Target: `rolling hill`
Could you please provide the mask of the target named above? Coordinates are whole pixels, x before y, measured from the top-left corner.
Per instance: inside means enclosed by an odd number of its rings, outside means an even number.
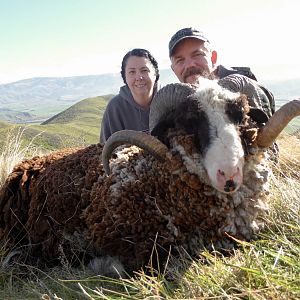
[[[115,94],[119,91],[119,87],[123,85],[121,77],[119,73],[111,73],[107,74],[83,76],[31,78],[11,83],[0,85],[0,120],[8,121],[12,123],[40,123],[65,110],[80,100],[101,95]],[[285,101],[298,98],[300,94],[300,79],[293,79],[282,81],[260,81],[272,91],[276,99],[281,99]],[[170,69],[160,70],[160,84],[163,86],[172,82],[177,82],[175,75]]]
[[[22,140],[24,144],[31,144],[39,149],[43,152],[68,147],[84,146],[99,142],[100,126],[101,120],[106,106],[112,95],[106,95],[97,97],[89,98],[82,100],[50,118],[41,124],[28,124],[24,125],[16,124],[14,125],[4,121],[0,121],[0,151],[2,147],[8,131],[14,131],[16,135],[18,132],[22,131]],[[286,128],[287,132],[295,132],[300,130],[300,118],[297,118],[292,121],[290,125]]]
[[[111,74],[91,75],[88,76],[56,77],[32,78],[6,84],[0,85],[0,119],[6,121],[13,123],[41,122],[46,120],[66,109],[80,100],[101,95],[114,94],[118,93],[119,89],[123,84],[122,78],[119,73],[109,73]],[[160,70],[160,80],[162,85],[176,81],[175,75],[169,70]]]
[[[5,136],[8,130],[12,130],[17,131],[24,128],[23,139],[26,144],[32,141],[32,143],[43,150],[52,150],[66,147],[83,146],[99,142],[100,126],[101,120],[107,103],[111,97],[111,95],[99,96],[82,100],[47,120],[41,124],[14,125],[1,121],[0,124],[0,132],[1,136]],[[3,141],[3,139],[1,139],[0,146]]]
[[[91,126],[91,122],[95,119],[99,118],[99,112],[96,110],[99,110],[101,115],[102,115],[105,109],[107,103],[114,95],[105,95],[105,96],[89,98],[81,101],[73,105],[67,109],[55,115],[42,123],[41,125],[74,123],[78,122],[82,123],[83,121]]]
[[[25,128],[24,135],[25,142],[28,142],[33,139],[35,144],[41,146],[42,148],[51,150],[64,147],[90,144],[98,142],[99,138],[100,123],[104,110],[109,99],[116,93],[122,84],[120,74],[103,74],[101,75],[68,77],[64,78],[34,78],[3,85],[0,85],[0,133],[2,138],[9,129]],[[277,109],[288,100],[298,98],[300,94],[300,79],[276,82],[261,82],[274,93]],[[160,71],[160,81],[162,86],[172,82],[177,82],[174,74],[168,69]],[[299,117],[292,121],[292,125],[287,129],[291,132],[300,129],[300,119]],[[0,138],[0,146],[4,139]],[[96,97],[90,97],[90,95],[96,95]]]

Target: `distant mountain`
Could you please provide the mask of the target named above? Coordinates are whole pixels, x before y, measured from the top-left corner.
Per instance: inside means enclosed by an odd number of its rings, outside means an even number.
[[[35,78],[27,79],[7,84],[0,85],[0,101],[1,105],[8,104],[10,105],[16,103],[20,105],[25,104],[29,101],[32,103],[37,103],[41,101],[47,101],[66,102],[70,103],[90,97],[94,97],[100,95],[116,93],[121,83],[121,77],[117,74],[103,74],[101,75],[80,76],[70,77],[53,77]]]
[[[68,77],[56,77],[34,78],[19,81],[7,84],[0,85],[0,120],[8,121],[13,123],[36,122],[41,122],[46,120],[64,110],[80,100],[101,95],[117,94],[120,87],[124,84],[119,73],[108,74]],[[274,94],[276,99],[289,100],[300,96],[300,78],[295,80],[279,81],[269,81],[263,82]],[[178,81],[171,69],[160,70],[160,83],[163,86],[169,83]]]
[[[262,83],[266,85],[265,86],[271,90],[275,97],[275,99],[282,99],[291,100],[295,99],[300,98],[300,78],[298,79],[293,79],[281,81],[267,81]]]
[[[28,112],[21,111],[17,111],[7,108],[0,108],[0,120],[4,120],[8,122],[14,123],[25,122],[29,122],[35,119],[38,119],[38,116],[35,115]]]
[[[80,100],[101,95],[117,94],[120,87],[124,84],[120,74],[108,74],[68,77],[55,77],[33,78],[19,81],[7,84],[0,85],[0,119],[17,123],[24,122],[45,120],[72,105]],[[169,70],[162,70],[160,73],[160,80],[162,85],[176,81],[175,75]]]
[[[101,95],[116,93],[121,83],[120,76],[116,74],[104,74],[102,75],[69,77],[61,78],[36,78],[28,79],[4,85],[0,85],[0,119],[16,123],[39,121],[45,120],[63,110],[69,107],[80,100]]]

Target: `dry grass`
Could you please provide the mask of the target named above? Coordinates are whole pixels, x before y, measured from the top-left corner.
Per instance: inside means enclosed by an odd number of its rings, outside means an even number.
[[[170,260],[168,272],[154,270],[147,275],[142,272],[136,274],[134,278],[115,280],[91,275],[84,267],[73,269],[66,265],[61,268],[47,270],[40,270],[30,266],[18,265],[14,269],[6,270],[0,268],[0,299],[63,299],[67,300],[72,299],[258,299],[300,299],[300,203],[299,199],[300,191],[300,139],[296,136],[282,135],[278,140],[280,151],[280,162],[274,166],[270,182],[270,213],[267,219],[267,226],[257,239],[249,243],[243,241],[231,256],[224,256],[217,252],[211,252],[204,250],[200,253],[198,261],[184,259]]]
[[[8,131],[5,138],[0,156],[0,187],[2,186],[9,173],[10,173],[15,165],[20,162],[27,157],[31,157],[35,155],[42,154],[40,149],[33,145],[34,137],[31,142],[25,144],[23,139],[23,135],[27,127],[23,128],[19,127],[17,129],[13,128]]]

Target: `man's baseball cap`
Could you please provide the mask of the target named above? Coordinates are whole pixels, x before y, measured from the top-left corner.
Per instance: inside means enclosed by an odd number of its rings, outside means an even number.
[[[187,28],[184,28],[176,32],[172,37],[169,43],[169,56],[170,58],[176,45],[181,41],[187,38],[195,38],[201,40],[205,42],[209,42],[209,40],[208,40],[203,32],[191,27]]]

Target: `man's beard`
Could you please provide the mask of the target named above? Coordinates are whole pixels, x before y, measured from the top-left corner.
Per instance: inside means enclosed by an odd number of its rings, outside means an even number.
[[[205,70],[195,67],[190,67],[192,68],[187,69],[185,73],[183,75],[183,82],[187,82],[186,80],[189,76],[194,75],[200,75],[198,76],[203,77],[209,79],[215,79],[215,76],[213,72],[211,74],[209,71]]]

